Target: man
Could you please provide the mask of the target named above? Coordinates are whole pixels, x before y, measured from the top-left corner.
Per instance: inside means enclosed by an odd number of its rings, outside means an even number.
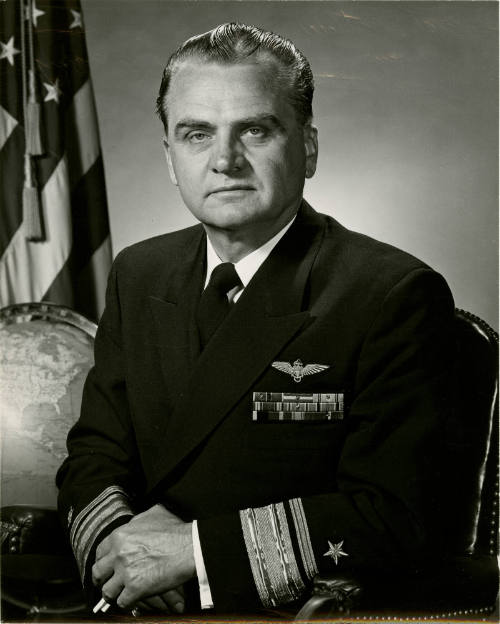
[[[165,147],[170,174],[185,203],[202,224],[136,244],[118,255],[109,278],[106,307],[95,342],[96,363],[85,385],[81,417],[68,437],[69,456],[59,471],[60,507],[86,586],[95,585],[106,601],[126,610],[139,606],[177,612],[193,609],[195,600],[222,613],[290,605],[302,600],[317,572],[370,570],[407,565],[434,549],[442,536],[436,513],[444,469],[440,451],[446,419],[453,300],[443,279],[422,262],[394,248],[349,231],[330,218],[315,212],[302,198],[304,179],[314,175],[318,150],[316,129],[312,124],[313,79],[308,62],[290,41],[253,27],[227,23],[187,41],[171,58],[164,72],[157,106],[165,128]]]

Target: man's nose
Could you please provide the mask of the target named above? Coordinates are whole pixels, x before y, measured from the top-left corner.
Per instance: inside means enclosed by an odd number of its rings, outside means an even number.
[[[240,143],[237,138],[230,136],[220,136],[216,138],[211,157],[211,170],[215,173],[219,173],[230,174],[242,170],[246,162],[243,151],[243,147]]]

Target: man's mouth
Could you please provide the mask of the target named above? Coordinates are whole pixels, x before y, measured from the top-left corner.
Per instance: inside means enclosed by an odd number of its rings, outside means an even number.
[[[226,186],[218,187],[210,191],[207,195],[222,193],[229,193],[243,191],[255,190],[253,186],[247,185],[233,185],[231,186]]]

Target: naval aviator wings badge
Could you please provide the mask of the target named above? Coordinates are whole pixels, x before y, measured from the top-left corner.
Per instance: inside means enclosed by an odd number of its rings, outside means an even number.
[[[301,360],[298,359],[293,362],[293,365],[288,362],[277,361],[272,363],[272,367],[273,367],[282,372],[291,375],[295,382],[300,382],[304,376],[315,374],[329,368],[329,365],[317,364],[307,364],[304,366]]]

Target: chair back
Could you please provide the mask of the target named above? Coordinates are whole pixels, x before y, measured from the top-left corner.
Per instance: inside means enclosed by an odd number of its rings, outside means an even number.
[[[55,473],[66,455],[66,439],[68,431],[78,418],[84,381],[93,361],[93,343],[97,326],[81,315],[63,306],[46,303],[26,303],[0,309],[0,389],[1,483],[2,505],[37,505],[50,508],[56,506]]]
[[[499,472],[498,401],[498,334],[484,321],[471,313],[457,309],[455,317],[456,337],[456,382],[454,406],[455,410],[447,431],[448,451],[452,473],[449,480],[451,489],[445,497],[453,512],[448,537],[456,554],[477,555],[496,555],[498,548],[498,476]]]
[[[453,408],[449,417],[442,452],[446,457],[446,472],[440,481],[447,484],[434,512],[438,522],[442,517],[447,522],[436,546],[437,555],[396,572],[389,567],[386,574],[368,575],[361,571],[352,576],[334,575],[315,578],[313,596],[298,613],[296,621],[334,619],[349,614],[350,609],[356,609],[356,615],[350,619],[377,621],[383,620],[454,621],[498,621],[498,590],[499,586],[498,551],[499,418],[498,391],[498,334],[483,320],[468,312],[457,309],[455,313],[455,397],[446,396]],[[497,619],[487,618],[494,611]]]

